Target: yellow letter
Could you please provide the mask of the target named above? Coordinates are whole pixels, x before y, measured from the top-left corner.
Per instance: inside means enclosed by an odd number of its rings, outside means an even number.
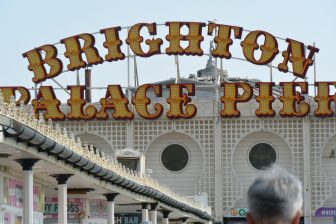
[[[170,88],[170,97],[167,98],[166,102],[170,105],[170,109],[166,114],[166,115],[169,119],[178,118],[184,118],[188,119],[192,118],[196,115],[197,111],[197,109],[195,105],[191,104],[190,105],[191,99],[187,94],[183,93],[183,88],[187,89],[189,96],[194,96],[195,94],[195,85],[193,84],[167,84],[167,88]],[[185,107],[185,114],[183,111],[183,104]]]
[[[283,72],[288,72],[288,61],[292,62],[293,74],[296,76],[303,78],[305,77],[309,66],[313,64],[313,59],[314,54],[319,52],[319,49],[309,45],[307,47],[310,51],[308,57],[309,58],[305,58],[305,47],[303,43],[287,38],[286,41],[288,42],[288,46],[287,50],[282,53],[284,60],[282,63],[278,64],[278,69]]]
[[[24,103],[22,104],[27,104],[30,100],[30,93],[28,89],[24,87],[16,86],[12,87],[0,87],[0,88],[4,102],[9,103],[12,95],[13,97],[14,95],[14,99],[16,99],[16,92],[17,90],[20,94],[20,98],[17,100],[16,101],[16,105],[20,105],[22,101]]]
[[[229,50],[230,45],[232,45],[233,41],[231,38],[231,30],[233,30],[235,39],[240,39],[241,37],[243,28],[241,27],[232,26],[219,24],[210,23],[208,26],[208,35],[212,35],[214,29],[218,27],[218,34],[215,36],[214,41],[216,44],[216,48],[211,51],[211,54],[215,57],[217,57],[229,59],[231,58],[231,54]]]
[[[64,56],[68,58],[70,62],[67,66],[68,69],[72,71],[77,70],[81,68],[83,68],[89,65],[99,64],[103,62],[103,60],[99,55],[98,50],[94,47],[95,41],[95,39],[93,35],[84,33],[85,34],[82,34],[67,38],[61,40],[61,43],[65,45],[66,49]],[[86,53],[85,54],[87,60],[87,64],[82,58],[82,53]],[[80,45],[79,39],[82,39],[84,42],[82,49]]]
[[[275,116],[275,112],[272,108],[272,102],[273,104],[275,98],[272,95],[272,88],[275,84],[272,82],[258,82],[260,83],[256,83],[256,87],[259,88],[259,94],[256,98],[256,101],[259,102],[259,107],[255,112],[258,117],[273,117]]]
[[[254,64],[260,65],[264,65],[267,64],[272,61],[279,51],[278,48],[278,44],[276,40],[273,35],[264,31],[252,31],[245,37],[244,41],[241,42],[241,47],[242,45],[244,55],[247,60]],[[258,39],[262,34],[265,38],[264,44],[260,46],[261,51],[261,55],[259,60],[256,60],[254,54],[255,50],[259,50],[259,45],[257,42]]]
[[[143,38],[144,37],[140,36],[140,31],[143,26],[147,27],[150,35],[156,35],[156,23],[146,24],[148,23],[140,23],[134,25],[130,28],[126,42],[130,47],[135,54],[142,57],[147,57],[152,56],[152,55],[161,53],[160,46],[162,45],[163,41],[159,38],[155,39],[153,38],[152,40],[148,39],[144,42],[149,46],[149,49],[147,53],[144,52],[141,47],[141,43],[143,42]]]
[[[52,45],[45,45],[38,48],[36,48],[23,54],[23,57],[28,59],[29,63],[28,69],[34,73],[34,78],[33,76],[32,80],[34,83],[38,83],[47,79],[48,78],[52,78],[57,76],[62,72],[63,66],[63,65],[61,60],[57,58],[57,48]],[[45,64],[49,65],[50,69],[48,74],[44,66]],[[42,51],[44,51],[46,55],[44,59],[42,59],[41,52]]]
[[[330,95],[330,91],[329,86],[332,85],[335,87],[336,87],[336,82],[318,82],[314,84],[316,85],[318,89],[318,93],[317,96],[314,97],[315,101],[318,103],[318,107],[314,112],[315,116],[320,117],[331,117],[335,114],[334,113],[331,109],[331,101],[336,102],[336,94],[332,95]]]
[[[252,88],[249,84],[245,83],[221,83],[224,88],[224,95],[220,99],[223,104],[224,102],[224,108],[220,113],[223,118],[228,117],[228,118],[233,117],[240,117],[240,111],[237,110],[237,103],[240,102],[245,102],[251,99],[253,92]],[[243,93],[239,98],[238,91],[238,87],[242,88],[244,92]]]
[[[134,98],[132,99],[132,103],[135,107],[136,111],[138,112],[141,117],[148,119],[155,119],[161,116],[163,112],[163,106],[157,102],[154,106],[155,112],[154,114],[150,114],[147,108],[147,107],[151,102],[151,101],[146,95],[147,91],[149,88],[153,88],[154,92],[155,95],[161,97],[162,95],[162,86],[158,84],[146,84],[141,86],[136,90]]]
[[[129,102],[127,98],[125,98],[121,88],[120,85],[109,85],[106,94],[105,98],[100,98],[101,109],[96,115],[97,120],[98,119],[108,119],[108,115],[106,112],[107,109],[114,109],[114,113],[113,111],[112,116],[114,119],[132,119],[134,115],[129,110],[127,106],[128,102]]]
[[[61,112],[59,108],[60,102],[57,98],[56,100],[55,94],[52,87],[50,86],[41,86],[39,90],[39,92],[37,96],[37,99],[32,100],[32,104],[34,109],[35,116],[38,117],[38,112],[41,111],[45,111],[44,116],[46,120],[50,119],[57,120],[63,120],[65,119],[65,115]]]
[[[310,108],[308,103],[304,102],[304,98],[300,93],[295,91],[295,87],[297,86],[301,88],[301,93],[303,94],[307,94],[308,92],[307,86],[308,86],[307,82],[280,82],[280,85],[283,86],[283,94],[284,95],[280,96],[280,101],[283,102],[283,108],[279,111],[280,116],[285,117],[294,117],[292,116],[301,117],[305,116],[309,113],[310,109]],[[298,106],[298,112],[296,109],[296,104],[300,104]]]
[[[203,51],[200,47],[201,41],[205,39],[202,35],[202,29],[205,25],[205,23],[189,22],[166,22],[166,26],[169,26],[169,33],[170,34],[166,35],[166,39],[170,42],[170,44],[168,48],[166,48],[166,53],[169,55],[196,55],[200,56],[203,55]],[[185,25],[188,27],[189,31],[188,35],[181,35],[181,27]],[[180,46],[180,42],[181,40],[186,41],[189,43],[188,47],[184,49]]]
[[[112,27],[114,28],[109,28],[100,30],[100,33],[105,34],[105,41],[103,44],[104,47],[108,49],[108,54],[105,55],[105,59],[110,62],[112,61],[123,60],[125,57],[125,55],[121,52],[120,47],[122,44],[122,42],[119,37],[119,32],[121,29],[121,27]]]
[[[86,115],[84,114],[83,107],[85,106],[86,102],[83,98],[85,86],[67,86],[67,89],[70,90],[71,94],[70,98],[67,102],[67,103],[70,107],[70,111],[67,115],[68,120],[78,120],[82,119],[87,120],[94,118],[95,115],[97,110],[94,106],[90,105],[85,108],[85,111]]]

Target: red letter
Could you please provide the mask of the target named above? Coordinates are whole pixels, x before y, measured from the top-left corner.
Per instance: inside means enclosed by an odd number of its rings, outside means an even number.
[[[241,42],[241,46],[243,47],[243,51],[245,58],[249,61],[254,64],[260,65],[264,65],[267,64],[272,61],[279,51],[278,48],[278,44],[274,36],[264,31],[252,31],[245,37],[244,41]],[[259,44],[257,43],[258,37],[262,35],[265,37],[264,44],[259,47]],[[259,49],[260,47],[261,53],[261,55],[259,59],[255,59],[254,52]]]
[[[297,86],[301,88],[302,89],[301,93],[306,94],[308,93],[308,87],[307,89],[308,83],[306,82],[280,82],[280,85],[283,86],[283,94],[284,95],[280,96],[280,101],[283,102],[283,109],[279,111],[280,116],[285,117],[294,117],[292,116],[301,117],[305,116],[309,113],[310,109],[310,108],[308,103],[304,102],[304,98],[300,93],[295,91],[295,87]],[[298,112],[296,108],[297,105],[295,104],[298,104]]]
[[[169,55],[196,55],[200,56],[203,55],[203,51],[200,47],[201,41],[205,39],[202,35],[202,29],[205,25],[205,23],[189,22],[166,22],[166,26],[169,26],[169,33],[170,34],[166,35],[166,39],[170,42],[170,44],[168,48],[166,48],[166,53]],[[186,25],[189,29],[189,34],[187,35],[181,35],[181,27],[183,26]],[[186,41],[190,42],[189,43],[188,47],[184,49],[180,46],[180,42],[181,40]]]
[[[68,69],[72,71],[77,70],[81,68],[83,68],[89,65],[99,64],[103,62],[103,60],[99,55],[98,50],[94,47],[95,41],[95,39],[93,35],[89,34],[81,34],[72,37],[66,38],[61,40],[61,43],[65,45],[66,49],[65,53],[64,54],[70,61],[70,62],[67,66]],[[87,60],[87,64],[82,58],[82,53],[86,53],[85,54]],[[82,39],[84,42],[82,49],[80,45],[79,39]]]
[[[41,86],[38,94],[37,99],[32,100],[32,104],[34,109],[35,115],[37,118],[39,110],[40,111],[45,111],[44,116],[46,120],[50,119],[57,120],[63,120],[65,119],[65,115],[61,112],[59,108],[60,102],[57,98],[56,100],[55,94],[52,87],[50,86]]]
[[[170,88],[170,97],[167,98],[166,102],[170,105],[170,109],[166,114],[166,115],[169,119],[178,118],[184,118],[188,119],[192,118],[196,115],[197,111],[197,109],[195,105],[191,104],[190,105],[191,99],[187,94],[183,93],[183,88],[187,89],[188,93],[191,97],[195,95],[195,85],[193,84],[167,84],[167,88]],[[183,104],[185,107],[185,114],[183,111]]]
[[[240,102],[246,102],[252,98],[253,92],[252,88],[249,84],[245,83],[221,83],[224,88],[224,95],[220,99],[223,104],[224,102],[224,108],[220,113],[223,118],[228,117],[228,118],[233,117],[240,117],[240,111],[237,110],[237,103]],[[242,88],[244,90],[243,94],[239,94],[241,95],[239,98],[238,91],[238,87]]]
[[[123,60],[125,57],[125,55],[121,52],[120,47],[122,44],[122,42],[119,37],[119,32],[121,29],[121,27],[112,27],[114,28],[109,28],[100,30],[100,33],[104,33],[105,35],[105,41],[103,44],[104,47],[108,49],[108,54],[105,55],[105,59],[110,62],[112,61]]]
[[[160,47],[163,43],[162,39],[159,38],[155,39],[153,38],[152,40],[148,39],[144,42],[149,46],[149,50],[146,54],[142,49],[141,44],[143,42],[143,38],[144,37],[140,36],[140,32],[141,28],[145,26],[148,30],[150,35],[156,35],[156,23],[146,24],[148,23],[141,23],[133,25],[130,29],[126,41],[126,42],[130,47],[135,54],[142,57],[148,57],[156,54],[160,54],[161,52]]]
[[[124,95],[121,89],[120,85],[109,85],[106,94],[105,98],[100,98],[101,109],[96,115],[97,120],[98,119],[108,119],[108,115],[106,112],[107,109],[114,109],[114,113],[113,111],[112,116],[114,119],[129,119],[127,120],[133,119],[133,113],[129,111],[128,106],[127,108],[128,100]]]
[[[318,82],[314,84],[316,85],[318,89],[318,93],[317,96],[314,97],[315,101],[318,103],[318,107],[314,112],[315,116],[320,117],[331,117],[335,114],[334,113],[331,109],[331,102],[335,102],[336,104],[336,94],[332,95],[330,95],[330,90],[329,86],[333,86],[336,87],[336,82]]]
[[[146,95],[147,91],[149,88],[153,88],[154,92],[155,95],[161,97],[162,95],[162,86],[157,84],[146,84],[141,86],[136,90],[134,98],[132,99],[132,103],[135,107],[136,111],[138,112],[141,117],[148,119],[155,119],[161,116],[163,112],[163,106],[157,102],[154,106],[155,113],[154,114],[150,114],[147,107],[151,102],[151,101]]]
[[[70,120],[78,120],[82,119],[87,120],[92,119],[95,115],[97,110],[94,106],[90,105],[85,108],[85,115],[84,112],[83,107],[85,106],[86,102],[83,98],[85,86],[67,86],[67,89],[71,91],[71,96],[67,103],[70,107],[71,111],[67,114],[67,118]]]
[[[272,103],[273,103],[275,99],[272,95],[272,88],[275,84],[272,82],[258,82],[260,83],[256,83],[256,87],[259,88],[259,94],[260,95],[256,96],[256,100],[259,104],[259,107],[255,112],[258,117],[273,117],[275,116],[275,112],[272,108]]]
[[[319,49],[309,45],[307,47],[310,51],[308,55],[308,58],[305,58],[305,47],[303,43],[287,38],[286,41],[288,42],[288,46],[287,50],[282,53],[284,60],[282,63],[278,64],[278,69],[283,72],[288,72],[288,61],[292,62],[293,74],[296,76],[303,78],[305,77],[309,66],[313,64],[313,59],[314,54],[319,52]]]
[[[48,78],[52,78],[57,76],[62,72],[63,66],[62,62],[61,60],[57,58],[57,48],[52,45],[45,45],[38,48],[36,48],[23,54],[23,57],[28,59],[29,63],[28,69],[34,72],[34,76],[32,80],[34,83],[38,83],[47,79]],[[49,65],[50,69],[49,73],[47,73],[46,69],[44,66],[45,64]],[[43,60],[41,55],[41,51],[45,52],[45,57]]]
[[[216,37],[215,35],[214,41],[216,44],[216,48],[210,52],[215,57],[217,57],[229,59],[231,58],[231,54],[229,50],[230,45],[232,45],[233,41],[231,38],[231,31],[233,30],[234,34],[234,38],[239,39],[241,38],[243,28],[241,27],[231,26],[219,24],[210,23],[208,26],[208,35],[212,35],[214,29],[218,27],[218,33]]]
[[[22,101],[24,103],[22,104],[27,104],[30,100],[30,93],[28,89],[24,87],[20,87],[14,86],[16,87],[0,87],[0,89],[2,93],[2,95],[4,102],[9,103],[12,95],[13,97],[14,95],[14,99],[16,99],[16,91],[18,91],[19,92],[21,96],[20,97],[16,102],[16,105],[20,105]]]

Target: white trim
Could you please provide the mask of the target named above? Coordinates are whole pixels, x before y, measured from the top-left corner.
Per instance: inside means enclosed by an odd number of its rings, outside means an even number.
[[[141,156],[141,153],[138,151],[134,150],[130,148],[123,148],[125,149],[116,150],[115,153],[115,157],[118,158],[138,158],[138,160]]]
[[[303,153],[304,157],[303,166],[303,198],[304,202],[303,207],[304,223],[307,224],[311,224],[312,222],[312,208],[311,179],[311,157],[310,136],[310,122],[309,118],[303,118]],[[322,151],[320,155],[322,155],[324,148],[322,148]],[[321,170],[323,170],[323,166],[321,166]]]
[[[186,132],[183,132],[179,130],[171,129],[172,130],[164,131],[158,135],[154,135],[152,139],[146,143],[146,147],[143,152],[145,155],[145,157],[148,150],[149,150],[154,141],[155,141],[164,135],[172,133],[176,133],[183,134],[192,139],[197,145],[201,151],[202,155],[202,169],[201,174],[197,181],[198,182],[202,175],[205,171],[205,163],[206,165],[205,158],[205,154],[204,150],[201,144],[198,139],[196,139],[194,135]]]

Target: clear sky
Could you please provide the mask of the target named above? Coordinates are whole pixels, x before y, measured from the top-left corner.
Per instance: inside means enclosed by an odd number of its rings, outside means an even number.
[[[0,44],[1,55],[0,60],[1,76],[1,86],[14,86],[21,85],[30,88],[34,85],[32,81],[33,73],[27,69],[27,59],[22,57],[22,53],[42,45],[59,42],[63,38],[82,33],[92,33],[104,28],[116,26],[127,26],[142,22],[151,22],[164,23],[168,21],[191,21],[206,22],[213,19],[217,19],[219,23],[239,26],[249,30],[264,30],[276,36],[287,37],[309,44],[315,42],[320,51],[317,55],[317,80],[336,81],[335,62],[336,42],[336,1],[332,0],[317,1],[309,0],[284,0],[280,1],[250,0],[225,1],[221,0],[206,1],[192,0],[177,0],[163,1],[155,0],[132,1],[92,1],[84,0],[78,1],[60,0],[56,1],[36,0],[0,0],[0,25],[1,29]],[[173,77],[176,73],[174,57],[164,56],[154,56],[146,59],[138,58],[138,67],[140,83],[153,82]],[[107,63],[93,67],[93,85],[105,87],[109,84],[120,84],[125,86],[127,82],[127,67],[126,60],[121,62]],[[236,76],[252,78],[258,78],[264,81],[268,81],[269,68],[233,60],[224,60],[224,68],[228,70],[230,76]],[[205,67],[207,57],[184,56],[180,57],[181,75],[185,76]],[[75,84],[75,72],[60,74],[56,79],[65,86]],[[274,81],[292,81],[294,76],[273,70]],[[240,40],[236,40],[232,46],[233,56],[242,56],[240,45]],[[162,38],[166,44],[165,36],[169,30],[163,26],[158,28],[158,37]],[[209,46],[208,37],[201,46],[207,53]],[[313,83],[312,74],[312,67],[308,73],[309,81]],[[101,35],[97,35],[97,45],[102,45]],[[50,80],[43,83],[43,85],[55,85]],[[280,50],[285,50],[284,45],[280,43]],[[60,52],[64,52],[64,47],[59,45]],[[102,47],[97,47],[103,50],[102,56],[106,53]],[[126,32],[120,36],[125,39]],[[133,76],[133,64],[130,72]],[[202,35],[206,36],[205,28]],[[84,71],[80,71],[81,77]],[[166,45],[161,49],[164,51]],[[103,90],[101,97],[105,94]]]

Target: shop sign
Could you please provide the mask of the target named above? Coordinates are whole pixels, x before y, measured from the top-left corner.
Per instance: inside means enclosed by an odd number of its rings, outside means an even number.
[[[57,214],[58,212],[58,203],[52,202],[48,202],[50,203],[45,203],[45,209],[44,211],[45,215],[53,214]],[[67,213],[71,215],[73,214],[77,214],[80,210],[81,205],[78,203],[68,203],[67,206]]]
[[[4,181],[4,204],[6,204],[14,207],[21,208],[23,207],[23,181],[15,179],[9,178],[5,178]],[[42,211],[43,207],[44,197],[40,187],[36,186],[33,186],[33,207],[34,211]]]
[[[11,213],[5,212],[4,213],[4,224],[11,224],[12,223],[11,220]]]
[[[92,220],[92,218],[96,220],[97,223],[99,223],[99,220],[103,219],[107,219],[107,201],[103,200],[95,199],[96,200],[91,200],[89,201],[90,209],[90,223]],[[135,213],[115,213],[115,224],[140,224],[141,222],[141,214]]]
[[[82,214],[84,210],[84,199],[76,198],[68,198],[67,203],[67,211],[68,217],[69,219],[73,219],[78,218],[78,216]],[[58,205],[58,201],[57,197],[53,197],[51,198],[46,198],[45,202],[44,211],[44,215],[48,218],[57,218],[58,216],[58,210],[59,206]]]
[[[126,213],[124,214],[115,214],[115,224],[141,224],[141,214]],[[107,222],[106,217],[105,219],[99,218],[91,218],[87,220],[86,224],[106,224]]]
[[[141,218],[141,214],[131,213],[119,213],[115,214],[115,224],[141,224],[142,219]]]
[[[315,216],[318,217],[336,217],[336,207],[326,208],[328,207],[321,207],[323,208],[319,208],[315,213]]]
[[[107,202],[104,200],[94,199],[89,201],[90,211],[90,216],[91,218],[95,218],[99,219],[107,217]]]
[[[108,222],[104,219],[90,219],[84,224],[105,224]]]
[[[229,218],[241,218],[246,217],[246,213],[248,212],[248,208],[232,208],[228,210],[227,210],[224,216],[224,217]]]

